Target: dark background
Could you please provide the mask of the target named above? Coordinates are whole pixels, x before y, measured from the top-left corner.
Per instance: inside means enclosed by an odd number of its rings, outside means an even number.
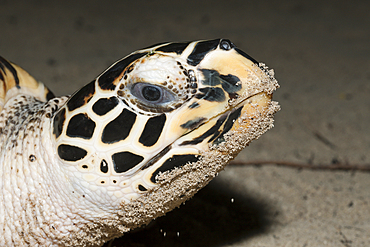
[[[91,80],[116,60],[135,50],[160,42],[223,38],[228,38],[254,58],[275,69],[276,77],[282,86],[273,97],[282,105],[282,110],[276,116],[275,128],[268,132],[239,155],[238,161],[263,160],[281,160],[322,165],[341,163],[351,165],[370,164],[370,93],[370,1],[287,1],[146,1],[142,0],[124,1],[12,1],[0,0],[0,55],[20,65],[51,88],[57,95],[70,94]],[[370,244],[370,182],[369,173],[332,171],[310,171],[270,166],[262,167],[228,167],[218,178],[182,207],[157,220],[147,228],[127,235],[112,245],[139,246],[365,246]]]

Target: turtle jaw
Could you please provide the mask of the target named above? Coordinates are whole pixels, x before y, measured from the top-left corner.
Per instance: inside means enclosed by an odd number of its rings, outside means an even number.
[[[237,103],[235,102],[226,110],[209,119],[198,127],[194,129],[180,138],[175,142],[175,146],[184,147],[192,147],[201,152],[209,150],[210,146],[219,144],[224,141],[224,135],[231,131],[242,132],[247,131],[254,120],[267,117],[272,101],[272,95],[265,92],[260,92],[241,100],[239,98]]]
[[[240,117],[238,119],[233,125],[231,129],[236,131],[240,128],[244,128],[245,129],[249,127],[251,122],[252,121],[257,118],[265,115],[268,109],[268,108],[272,101],[272,94],[269,94],[265,92],[261,92],[249,97],[238,104],[237,108],[242,107],[243,107],[241,111]]]

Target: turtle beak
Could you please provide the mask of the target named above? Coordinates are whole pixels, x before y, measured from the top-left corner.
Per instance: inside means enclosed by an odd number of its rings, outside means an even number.
[[[263,64],[259,64],[253,59],[237,48],[235,48],[227,51],[223,50],[217,50],[207,55],[203,61],[199,64],[199,70],[204,72],[215,71],[218,78],[213,79],[211,75],[206,75],[204,80],[207,85],[207,80],[212,82],[219,81],[222,88],[229,95],[229,107],[232,108],[236,107],[241,102],[249,98],[254,95],[264,92],[268,95],[271,95],[279,86],[277,82],[273,77],[273,70],[268,71]]]
[[[194,101],[187,102],[190,105],[197,103],[197,108],[184,110],[181,114],[186,119],[193,119],[182,126],[189,126],[189,132],[177,141],[181,145],[196,144],[198,149],[207,149],[209,145],[203,145],[211,142],[216,143],[222,141],[223,135],[231,130],[238,131],[244,131],[249,128],[254,120],[264,116],[270,112],[272,96],[273,91],[279,87],[278,83],[273,76],[273,71],[268,71],[263,64],[257,64],[253,61],[245,54],[236,48],[227,51],[219,49],[212,52],[207,55],[198,66],[199,77],[202,84],[200,90],[200,94],[196,95]]]

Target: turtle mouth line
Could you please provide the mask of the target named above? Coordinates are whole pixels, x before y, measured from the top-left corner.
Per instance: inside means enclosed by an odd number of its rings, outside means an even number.
[[[248,104],[251,104],[252,100],[253,99],[259,96],[264,95],[268,96],[270,101],[272,96],[262,91],[255,93],[244,98],[245,99],[239,99],[243,97],[242,96],[234,99],[230,99],[229,102],[229,107],[223,112],[209,119],[206,123],[215,118],[221,118],[222,116],[229,115],[240,108],[241,107],[243,107]]]
[[[243,97],[242,96],[238,98],[234,99],[232,99],[229,103],[229,107],[234,109],[240,107],[242,104],[243,106],[249,103],[246,101],[250,100],[255,97],[259,95],[264,94],[269,95],[263,91],[260,91],[244,98],[245,99],[239,99]]]
[[[261,95],[268,95],[262,91],[249,96],[244,99],[234,103],[234,105],[230,101],[228,109],[210,118],[206,121],[204,121],[195,128],[190,131],[182,136],[183,137],[187,136],[191,137],[195,131],[196,133],[200,128],[204,128],[204,132],[201,132],[197,135],[187,140],[182,141],[178,146],[196,145],[202,143],[207,139],[206,143],[211,143],[218,140],[224,136],[228,132],[233,128],[239,118],[243,116],[243,120],[246,116],[252,116],[257,115],[259,111],[258,106],[253,105],[254,101],[258,102]],[[244,106],[249,106],[247,105],[252,105],[246,110],[244,110]],[[205,125],[209,125],[209,127],[205,127]],[[270,99],[270,97],[267,98]]]

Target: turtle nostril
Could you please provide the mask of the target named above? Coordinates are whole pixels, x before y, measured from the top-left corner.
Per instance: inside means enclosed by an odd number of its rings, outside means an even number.
[[[234,47],[236,46],[230,41],[226,39],[222,39],[219,46],[220,46],[221,49],[225,50],[229,50],[233,48]]]

